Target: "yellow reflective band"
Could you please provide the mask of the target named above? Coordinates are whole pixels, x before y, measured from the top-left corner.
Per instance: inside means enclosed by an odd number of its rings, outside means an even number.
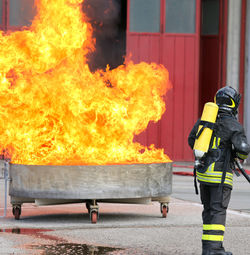
[[[233,186],[233,182],[226,179],[225,179],[224,183],[229,185],[232,186]]]
[[[225,226],[224,225],[216,224],[211,224],[207,225],[209,224],[204,224],[203,226],[203,230],[218,230],[225,231]]]
[[[216,145],[216,137],[214,137],[212,149],[216,149],[217,148]]]
[[[209,177],[207,176],[212,177],[222,177],[222,172],[212,172],[206,171],[208,172],[202,173],[204,174],[197,172],[197,176],[198,175],[205,177]],[[233,179],[233,174],[230,173],[226,173],[226,178]]]
[[[233,105],[226,105],[231,108],[235,108],[235,103],[233,99],[231,98],[230,97],[232,104]]]
[[[215,162],[211,164],[208,168],[206,172],[214,172],[214,170]]]
[[[213,149],[217,149],[219,147],[221,138],[219,137],[214,137],[212,148]]]
[[[224,236],[222,235],[209,235],[203,234],[202,236],[202,240],[213,241],[221,241],[222,242],[224,238]]]
[[[221,182],[221,178],[217,178],[213,177],[215,178],[207,177],[208,178],[197,175],[198,180],[205,181],[213,183],[219,183]],[[225,183],[231,184],[234,182],[230,179],[226,178],[225,181]]]
[[[236,153],[237,156],[241,159],[245,159],[249,156],[248,155],[240,154],[241,153]]]
[[[215,183],[221,183],[221,178],[217,178],[213,177],[215,178],[207,177],[203,177],[197,174],[197,179],[202,182]],[[233,181],[230,179],[226,178],[224,182],[224,183],[229,185],[231,186],[233,185]]]

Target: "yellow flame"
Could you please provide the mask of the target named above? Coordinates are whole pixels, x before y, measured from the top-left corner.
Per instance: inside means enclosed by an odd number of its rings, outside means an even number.
[[[163,66],[143,62],[135,65],[131,62],[126,63],[113,70],[90,72],[86,59],[86,55],[89,51],[94,49],[94,41],[92,37],[92,29],[81,9],[82,0],[41,0],[36,2],[37,14],[29,28],[22,31],[5,34],[0,32],[0,152],[10,157],[13,163],[28,164],[106,164],[168,162],[169,158],[164,153],[163,149],[156,149],[153,145],[145,147],[138,143],[133,143],[134,135],[139,133],[146,129],[149,121],[158,122],[165,110],[165,105],[163,97],[170,87],[168,72]]]

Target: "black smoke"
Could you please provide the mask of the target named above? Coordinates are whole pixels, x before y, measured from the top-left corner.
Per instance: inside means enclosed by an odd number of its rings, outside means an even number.
[[[96,44],[95,46],[96,50],[88,55],[88,63],[92,72],[98,69],[106,69],[106,66],[109,65],[111,69],[116,67],[124,62],[124,57],[126,53],[126,15],[127,1],[123,0],[85,0],[83,4],[83,12],[87,15],[88,19],[92,26],[94,31],[93,36],[96,40]]]

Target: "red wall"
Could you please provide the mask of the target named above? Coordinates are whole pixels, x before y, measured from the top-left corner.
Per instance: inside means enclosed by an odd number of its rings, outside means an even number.
[[[199,24],[200,2],[197,0],[196,34],[177,34],[155,33],[141,33],[129,32],[129,25],[127,33],[127,55],[136,63],[142,61],[155,62],[163,65],[168,69],[173,86],[172,90],[167,93],[166,100],[166,111],[161,120],[155,124],[150,124],[146,131],[135,139],[143,144],[148,145],[153,143],[158,147],[163,148],[173,161],[188,161],[193,160],[193,155],[192,150],[188,147],[187,142],[188,135],[198,117],[199,75]]]

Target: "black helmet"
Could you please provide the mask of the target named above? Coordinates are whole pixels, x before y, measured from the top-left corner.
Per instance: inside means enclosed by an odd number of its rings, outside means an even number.
[[[224,111],[229,112],[235,115],[237,114],[237,110],[240,103],[241,96],[235,89],[230,86],[226,86],[218,90],[215,96],[215,103],[219,106],[219,110],[223,110]]]

